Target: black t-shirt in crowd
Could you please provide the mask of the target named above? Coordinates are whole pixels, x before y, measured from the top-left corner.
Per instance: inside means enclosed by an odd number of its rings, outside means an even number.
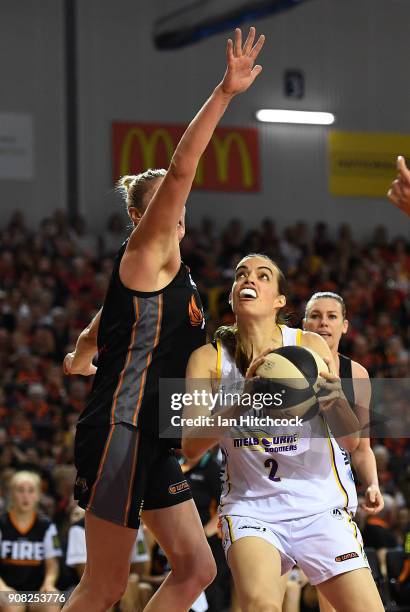
[[[184,473],[184,475],[190,486],[191,492],[203,525],[204,525],[210,520],[212,507],[216,507],[219,503],[221,489],[220,480],[220,466],[208,451],[192,469]]]
[[[11,511],[0,516],[0,576],[7,585],[19,591],[37,591],[43,583],[45,572],[45,559],[61,556],[62,553],[55,525],[46,517],[34,513],[32,522],[28,529],[23,529]]]
[[[365,547],[373,548],[377,550],[384,548],[393,548],[397,546],[397,541],[394,533],[385,522],[375,517],[368,520],[362,532],[363,539]]]

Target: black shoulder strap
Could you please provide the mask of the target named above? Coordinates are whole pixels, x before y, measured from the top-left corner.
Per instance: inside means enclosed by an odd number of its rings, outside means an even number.
[[[355,397],[352,376],[352,364],[351,359],[343,355],[339,354],[339,363],[340,361],[339,375],[341,379],[343,391],[350,405],[354,406],[355,402]]]

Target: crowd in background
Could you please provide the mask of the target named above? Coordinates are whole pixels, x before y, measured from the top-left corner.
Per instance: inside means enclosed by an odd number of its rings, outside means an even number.
[[[17,469],[30,469],[40,474],[42,485],[41,508],[56,524],[63,543],[66,539],[73,509],[72,491],[75,472],[73,464],[73,444],[76,421],[85,404],[91,380],[81,377],[64,377],[61,366],[64,355],[73,348],[78,335],[102,305],[111,271],[113,257],[129,231],[121,214],[112,214],[101,236],[94,235],[81,217],[69,221],[64,211],[57,211],[33,230],[21,212],[15,212],[0,232],[0,513],[6,510],[8,480]],[[189,228],[182,244],[183,259],[190,269],[203,299],[210,336],[220,324],[234,321],[228,300],[235,265],[245,253],[264,252],[276,261],[288,279],[288,325],[300,326],[306,301],[314,291],[337,291],[345,299],[350,326],[340,350],[366,367],[371,377],[389,379],[407,379],[410,372],[410,245],[404,236],[390,239],[383,227],[376,228],[367,240],[358,239],[348,224],[340,226],[334,234],[323,222],[312,227],[301,221],[278,232],[273,219],[265,218],[256,229],[248,229],[235,218],[222,229],[209,219],[204,219],[199,227]],[[382,519],[397,545],[403,545],[405,526],[410,520],[410,446],[402,419],[408,418],[403,392],[395,396],[398,384],[385,387],[391,409],[399,417],[390,426],[392,435],[380,434],[374,442],[381,487],[388,501]]]

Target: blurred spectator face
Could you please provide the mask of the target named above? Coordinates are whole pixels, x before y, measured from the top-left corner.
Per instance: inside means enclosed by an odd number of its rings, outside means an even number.
[[[32,346],[33,351],[37,354],[41,356],[45,356],[49,355],[54,354],[56,349],[55,344],[55,339],[50,329],[44,328],[38,328],[35,332],[33,339]]]
[[[56,508],[56,504],[55,499],[48,495],[44,495],[41,499],[41,507],[44,513],[52,520],[55,514]]]
[[[39,465],[40,461],[39,458],[39,454],[36,448],[34,447],[29,447],[26,451],[26,459],[27,463],[29,463],[33,465]]]
[[[28,475],[23,477],[17,474],[11,479],[10,499],[12,508],[18,512],[27,513],[34,511],[38,503],[40,494],[39,487],[35,480]]]
[[[369,352],[369,348],[367,338],[361,335],[358,335],[354,340],[354,353],[357,358],[363,357],[367,356]]]
[[[54,480],[56,485],[56,489],[59,495],[63,497],[69,498],[71,497],[76,475],[76,471],[74,466],[66,465],[59,465],[54,469],[53,474]]]
[[[405,507],[399,510],[397,514],[397,526],[399,529],[406,530],[408,525],[410,521],[410,512],[409,508]]]
[[[387,469],[390,457],[388,449],[385,447],[380,445],[376,445],[373,449],[376,461],[376,464],[378,472]]]
[[[340,340],[342,335],[346,333],[348,328],[348,321],[343,317],[341,304],[335,299],[331,298],[319,298],[310,304],[304,323],[304,329],[308,331],[315,332],[323,337],[331,350],[337,350]]]

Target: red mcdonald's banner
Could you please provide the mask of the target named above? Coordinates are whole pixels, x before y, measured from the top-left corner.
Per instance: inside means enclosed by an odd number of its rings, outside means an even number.
[[[230,191],[253,192],[260,191],[259,134],[256,128],[218,127],[215,132],[209,145],[200,161],[194,183],[194,188],[218,191]],[[149,168],[168,167],[173,151],[185,129],[185,125],[176,125],[120,123],[115,122],[112,127],[113,171],[114,183],[122,175],[139,173]]]

